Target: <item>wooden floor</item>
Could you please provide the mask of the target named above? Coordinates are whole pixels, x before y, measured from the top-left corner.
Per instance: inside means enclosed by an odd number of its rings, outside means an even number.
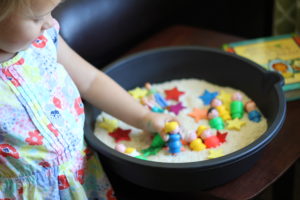
[[[292,199],[289,200],[300,200],[300,160],[298,160],[295,164],[294,168],[294,172],[292,175],[292,180],[288,180],[293,182],[292,194]],[[269,200],[282,199],[282,196],[275,196],[274,191],[275,189],[273,185],[272,185],[269,187],[264,191],[256,197],[251,200]],[[287,183],[284,187],[290,187],[291,183]],[[286,199],[285,197],[284,199]]]
[[[192,200],[225,200],[223,199],[213,197],[205,196],[201,198],[187,196],[181,193],[168,194],[163,192],[155,191],[150,192],[146,189],[141,188],[137,186],[132,185],[128,182],[125,181],[119,177],[115,177],[115,175],[110,172],[107,172],[110,178],[112,183],[115,188],[116,193],[117,191],[117,198],[120,200],[141,200],[139,199],[147,200],[151,200],[155,199],[160,200],[168,200],[166,199],[179,200],[185,199]],[[287,179],[284,181],[278,179],[279,184],[274,183],[263,191],[263,192],[250,200],[300,200],[300,160],[295,163],[295,167],[290,169],[294,169],[294,171],[287,171],[280,179]],[[292,191],[287,193],[282,193],[281,190],[288,191]],[[287,177],[287,175],[292,173],[292,177]],[[117,185],[121,185],[121,187],[117,187]],[[289,187],[293,184],[293,188]],[[276,194],[275,190],[279,191]],[[294,181],[294,184],[290,183]],[[277,189],[281,188],[282,190]]]

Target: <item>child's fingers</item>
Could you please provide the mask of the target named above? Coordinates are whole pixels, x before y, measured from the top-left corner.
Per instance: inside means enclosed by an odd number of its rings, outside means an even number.
[[[161,113],[154,113],[152,112],[147,115],[148,116],[144,119],[145,121],[143,122],[147,125],[143,127],[145,131],[155,133],[159,133],[163,138],[166,134],[166,132],[164,128],[166,123],[168,122],[175,121],[180,125],[180,123],[177,117],[169,114]]]
[[[178,122],[178,119],[175,117],[171,115],[167,114],[162,114],[159,119],[158,122],[159,123],[158,126],[158,130],[160,130],[160,131],[165,133],[166,132],[164,128],[166,123],[169,122],[174,121]]]

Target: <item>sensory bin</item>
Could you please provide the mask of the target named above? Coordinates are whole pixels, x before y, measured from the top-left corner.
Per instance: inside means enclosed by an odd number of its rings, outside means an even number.
[[[141,130],[133,127],[103,112],[97,118],[96,127],[94,132],[97,138],[110,147],[129,156],[135,157],[139,159],[161,162],[174,163],[181,163],[199,161],[220,157],[238,150],[250,144],[262,135],[268,128],[266,119],[247,95],[241,91],[228,87],[223,87],[198,79],[180,79],[156,84],[142,88],[138,87],[128,91],[135,99],[154,112],[162,112],[169,113],[178,117],[180,124],[180,142],[182,145],[181,152],[174,154],[168,150],[168,141],[157,133],[145,133]],[[232,110],[231,104],[235,104],[236,111]],[[231,99],[235,97],[235,102]]]

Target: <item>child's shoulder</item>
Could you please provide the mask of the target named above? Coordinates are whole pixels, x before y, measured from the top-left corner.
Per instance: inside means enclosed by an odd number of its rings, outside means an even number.
[[[54,23],[53,27],[45,31],[45,34],[48,35],[55,45],[56,46],[57,46],[58,38],[60,27],[59,22],[58,24],[57,20],[54,19]]]
[[[57,21],[55,19],[54,21],[54,25],[50,28],[44,31],[44,33],[38,37],[38,38],[33,41],[30,47],[29,55],[34,57],[34,56],[36,53],[38,57],[41,55],[47,55],[51,54],[56,55],[57,53],[58,42],[59,32],[59,25]]]

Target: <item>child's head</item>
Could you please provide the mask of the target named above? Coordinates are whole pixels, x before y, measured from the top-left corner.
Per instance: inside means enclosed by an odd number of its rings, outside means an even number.
[[[0,0],[0,53],[2,52],[10,54],[14,54],[22,50],[26,49],[31,43],[34,40],[43,33],[43,31],[53,26],[54,21],[51,15],[51,11],[62,1],[60,0]]]

